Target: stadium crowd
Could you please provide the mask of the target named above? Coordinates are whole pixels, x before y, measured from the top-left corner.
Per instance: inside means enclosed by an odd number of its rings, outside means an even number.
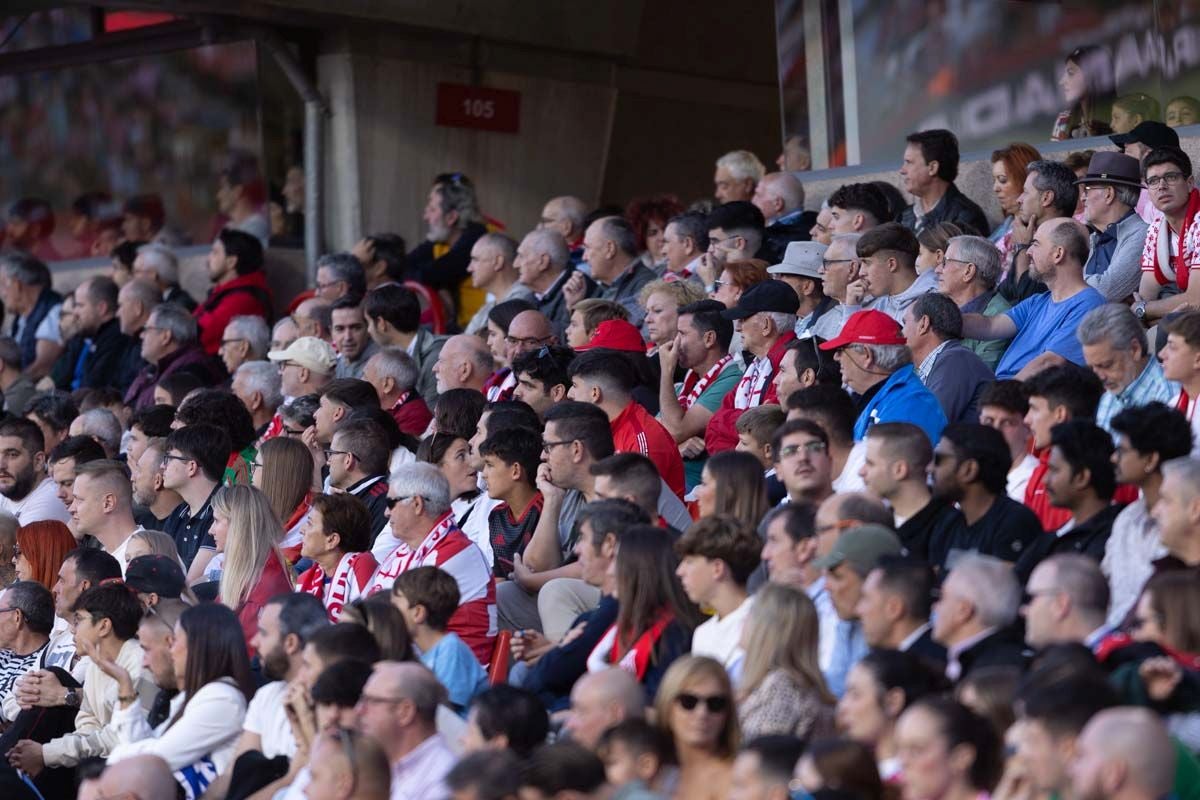
[[[576,196],[549,198],[537,227],[515,239],[483,212],[469,177],[441,174],[429,188],[425,241],[410,250],[398,234],[378,233],[315,263],[315,286],[297,298],[274,297],[264,267],[269,225],[243,170],[221,179],[227,224],[210,246],[207,297],[188,297],[158,209],[127,202],[110,269],[60,296],[19,210],[11,215],[0,275],[5,316],[0,368],[0,783],[7,798],[482,800],[573,798],[1014,800],[1200,798],[1200,205],[1191,162],[1171,127],[1147,121],[1112,137],[1119,150],[1072,154],[1062,163],[1017,142],[992,154],[994,189],[1005,216],[996,228],[957,186],[958,140],[945,129],[909,134],[895,185],[850,182],[810,211],[786,150],[773,173],[746,150],[716,160],[713,199],[686,206],[668,194],[594,210]]]

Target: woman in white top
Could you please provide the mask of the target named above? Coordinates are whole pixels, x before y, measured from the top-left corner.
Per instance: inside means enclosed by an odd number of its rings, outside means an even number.
[[[233,610],[216,603],[189,608],[179,617],[171,650],[176,685],[180,691],[171,702],[169,719],[156,728],[150,728],[144,707],[138,702],[130,674],[115,662],[100,657],[98,666],[118,682],[118,703],[111,719],[119,741],[107,757],[110,763],[139,754],[154,754],[165,760],[189,797],[199,797],[213,779],[227,769],[242,729],[248,701],[254,690],[243,633]]]

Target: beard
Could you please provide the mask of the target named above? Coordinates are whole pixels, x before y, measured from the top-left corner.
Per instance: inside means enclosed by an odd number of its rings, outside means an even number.
[[[264,675],[272,681],[285,679],[291,663],[281,647],[276,646],[272,651],[260,654]]]
[[[30,494],[34,487],[36,478],[32,464],[30,467],[20,473],[13,476],[13,483],[10,487],[0,488],[0,493],[6,497],[15,501],[21,501]]]
[[[436,243],[442,243],[447,241],[450,237],[451,230],[449,226],[439,222],[435,224],[431,223],[428,230],[426,237],[428,241]]]

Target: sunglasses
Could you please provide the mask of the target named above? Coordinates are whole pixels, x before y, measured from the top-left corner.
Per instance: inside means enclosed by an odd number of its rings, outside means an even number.
[[[689,693],[681,693],[676,697],[676,701],[682,709],[689,712],[694,710],[699,704],[703,703],[707,711],[712,714],[718,714],[724,712],[728,706],[728,698],[722,695],[706,696],[701,696]]]

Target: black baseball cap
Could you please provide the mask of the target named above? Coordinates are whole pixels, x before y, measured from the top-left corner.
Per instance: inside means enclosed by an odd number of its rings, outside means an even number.
[[[730,320],[741,320],[761,312],[773,312],[795,314],[799,311],[799,297],[790,285],[780,280],[768,279],[745,290],[735,307],[721,312],[724,318]]]
[[[155,594],[162,598],[179,599],[185,586],[185,577],[181,566],[176,559],[163,555],[143,555],[130,561],[126,569],[125,584],[138,593]]]
[[[1110,140],[1121,148],[1130,143],[1139,143],[1151,147],[1170,146],[1179,147],[1179,137],[1175,130],[1161,122],[1153,121],[1143,121],[1127,133],[1110,135]]]

